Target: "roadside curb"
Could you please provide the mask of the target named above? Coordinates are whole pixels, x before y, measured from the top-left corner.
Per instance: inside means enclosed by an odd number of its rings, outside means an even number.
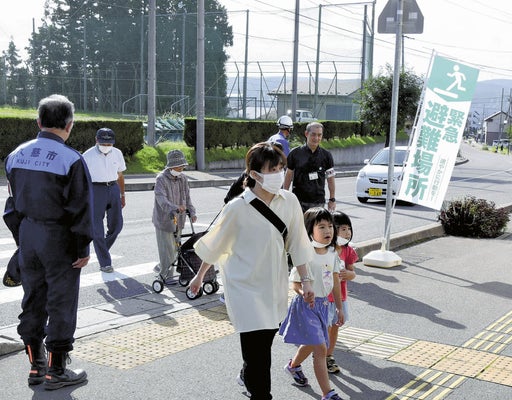
[[[185,171],[185,175],[187,176],[190,189],[191,188],[202,188],[209,187],[230,186],[238,178],[225,178],[210,174],[209,175],[208,179],[197,179],[194,175],[200,172],[192,171]],[[148,175],[144,177],[138,176],[133,178],[128,175],[125,175],[125,191],[129,192],[134,191],[150,191],[154,190],[156,176],[152,175]],[[358,171],[341,171],[336,173],[335,178],[358,176]]]

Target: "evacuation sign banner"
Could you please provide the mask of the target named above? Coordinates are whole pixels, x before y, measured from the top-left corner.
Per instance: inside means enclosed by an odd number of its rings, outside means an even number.
[[[460,145],[479,71],[474,68],[440,56],[434,56],[430,71],[428,76],[421,107],[404,171],[398,199],[440,210],[447,190]]]

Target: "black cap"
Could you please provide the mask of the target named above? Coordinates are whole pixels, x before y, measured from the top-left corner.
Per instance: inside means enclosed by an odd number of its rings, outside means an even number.
[[[96,133],[96,139],[98,143],[114,144],[115,142],[115,135],[114,131],[109,128],[100,128]]]

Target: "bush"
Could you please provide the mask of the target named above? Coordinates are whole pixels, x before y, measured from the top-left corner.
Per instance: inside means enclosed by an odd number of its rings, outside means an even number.
[[[496,208],[494,202],[483,199],[477,199],[473,196],[467,196],[460,200],[455,200],[449,203],[446,207],[442,209],[439,218],[446,234],[456,236],[487,238],[494,238],[502,234],[509,220],[509,216],[506,210]]]
[[[86,150],[95,144],[95,135],[97,130],[102,127],[108,127],[115,131],[116,137],[116,142],[115,146],[121,150],[125,156],[130,156],[142,149],[144,141],[143,139],[144,135],[142,123],[138,121],[115,119],[82,119],[76,116],[72,132],[66,144],[81,152]],[[0,160],[4,160],[6,156],[20,144],[26,141],[36,138],[39,129],[35,118],[0,116],[0,136],[2,139],[0,142]]]

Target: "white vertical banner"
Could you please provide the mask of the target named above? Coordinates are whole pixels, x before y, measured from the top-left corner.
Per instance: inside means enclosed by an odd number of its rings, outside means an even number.
[[[427,79],[426,86],[415,128],[414,134],[404,172],[398,199],[425,206],[437,210],[441,208],[450,180],[460,145],[478,76],[479,70],[456,61],[435,55]]]

